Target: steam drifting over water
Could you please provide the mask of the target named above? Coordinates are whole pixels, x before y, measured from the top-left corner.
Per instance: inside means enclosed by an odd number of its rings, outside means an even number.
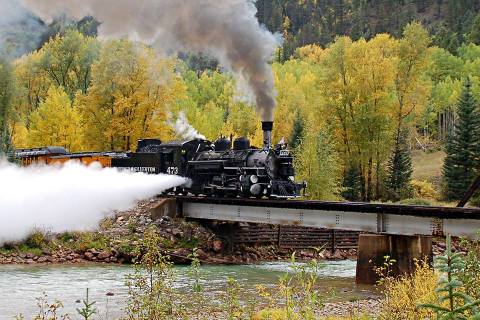
[[[185,179],[177,176],[157,175],[150,175],[117,170],[112,168],[101,168],[100,165],[84,166],[78,163],[68,163],[61,167],[34,166],[25,168],[0,162],[0,245],[7,241],[20,241],[34,228],[38,228],[53,232],[59,232],[77,230],[86,230],[95,228],[101,220],[116,210],[124,210],[133,206],[137,200],[149,198],[165,190],[185,183]]]
[[[274,35],[260,25],[256,17],[256,9],[254,3],[249,0],[139,0],[20,0],[23,4],[46,21],[50,21],[56,16],[65,13],[77,19],[90,15],[94,16],[102,23],[99,31],[101,36],[106,38],[127,36],[131,39],[141,41],[171,51],[187,51],[208,53],[218,59],[222,65],[235,73],[241,85],[245,84],[264,120],[272,120],[275,104],[273,75],[269,63],[279,42],[279,37]]]

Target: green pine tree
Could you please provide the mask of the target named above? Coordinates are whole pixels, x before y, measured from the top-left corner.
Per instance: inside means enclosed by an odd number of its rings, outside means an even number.
[[[443,320],[476,320],[480,319],[480,314],[477,307],[480,303],[480,300],[475,300],[470,296],[464,293],[464,285],[458,276],[464,272],[466,265],[462,254],[452,252],[451,238],[448,234],[447,239],[446,251],[444,255],[436,257],[434,267],[441,275],[436,287],[435,291],[438,296],[438,304],[422,304],[418,307],[432,309],[437,315],[436,319]]]
[[[303,138],[304,132],[304,124],[302,119],[298,112],[297,111],[296,117],[294,123],[293,130],[289,141],[290,147],[293,150],[297,148],[301,143]]]
[[[396,141],[394,148],[387,165],[387,178],[386,185],[388,194],[387,197],[391,200],[395,200],[397,201],[403,198],[408,198],[411,194],[411,188],[410,183],[413,171],[411,155],[407,145],[408,133],[407,129],[401,129],[398,134],[399,135]]]
[[[347,170],[344,177],[343,182],[343,190],[341,196],[345,199],[349,201],[361,201],[361,184],[362,182],[361,175],[358,169],[358,166],[354,165],[350,165]]]
[[[469,78],[465,82],[458,104],[457,114],[458,118],[456,122],[453,131],[447,136],[446,151],[447,155],[444,161],[443,169],[444,193],[447,200],[457,200],[461,198],[467,190],[478,172],[477,167],[479,163],[480,145],[480,118],[477,110],[478,104],[472,94],[471,82]]]
[[[480,15],[477,15],[472,24],[470,32],[468,35],[468,40],[473,43],[477,45],[480,45]]]
[[[9,132],[7,123],[9,116],[11,104],[11,100],[13,92],[13,88],[12,84],[13,80],[13,75],[11,65],[0,57],[0,157],[10,154],[12,147],[11,140]]]

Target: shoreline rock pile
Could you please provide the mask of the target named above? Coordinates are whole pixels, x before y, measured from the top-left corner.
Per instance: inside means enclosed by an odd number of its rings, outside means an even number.
[[[111,216],[103,220],[96,231],[89,233],[68,233],[67,238],[61,235],[46,235],[45,238],[50,238],[49,244],[31,250],[24,245],[14,246],[8,250],[0,248],[0,264],[65,264],[98,263],[131,263],[138,254],[137,250],[146,229],[152,226],[156,227],[161,238],[160,247],[173,263],[186,264],[191,262],[190,255],[195,247],[200,261],[206,264],[237,264],[254,263],[260,261],[273,261],[290,259],[293,250],[281,249],[274,245],[237,245],[232,248],[228,248],[224,240],[218,237],[211,231],[198,223],[172,218],[166,216],[158,219],[153,219],[152,214],[162,199],[153,198],[145,201],[141,201],[132,209],[121,212],[116,212]],[[337,250],[333,252],[325,250],[319,258],[331,260],[341,260],[356,257],[356,250]],[[301,260],[309,260],[315,256],[314,250],[303,249],[296,252],[296,259]]]

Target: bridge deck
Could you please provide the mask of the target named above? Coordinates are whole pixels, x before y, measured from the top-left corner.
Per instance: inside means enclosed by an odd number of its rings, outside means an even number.
[[[211,198],[178,196],[176,198],[182,215],[189,218],[288,225],[298,225],[310,227],[392,234],[411,235],[439,235],[450,234],[456,236],[475,236],[480,227],[480,209],[464,208],[418,206],[360,203],[286,200]]]

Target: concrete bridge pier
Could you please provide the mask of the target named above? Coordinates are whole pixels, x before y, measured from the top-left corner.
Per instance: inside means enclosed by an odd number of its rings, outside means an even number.
[[[396,276],[413,273],[415,269],[415,259],[420,260],[426,259],[431,262],[433,257],[432,252],[432,236],[413,236],[397,235],[375,234],[361,234],[359,237],[356,276],[356,284],[375,284],[380,276],[375,272],[374,268],[384,265],[385,257],[388,256],[395,261],[391,267],[390,276]]]

